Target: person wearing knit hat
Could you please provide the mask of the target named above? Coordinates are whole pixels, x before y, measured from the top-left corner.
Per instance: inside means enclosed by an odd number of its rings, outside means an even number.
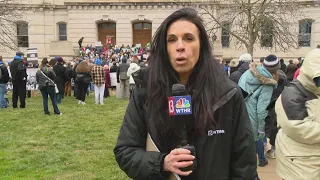
[[[56,77],[55,82],[59,91],[60,92],[56,94],[56,100],[59,105],[62,101],[63,96],[64,98],[65,90],[65,85],[68,80],[67,76],[66,75],[66,69],[63,64],[63,62],[64,62],[62,57],[58,57],[57,59],[57,63],[53,66],[53,69],[56,75]]]
[[[98,58],[95,62],[96,65],[101,66],[101,60],[99,59]]]
[[[62,63],[63,63],[63,58],[62,57],[58,57],[57,60],[57,62]]]
[[[236,83],[237,85],[239,81],[239,80],[243,73],[249,69],[249,65],[252,61],[252,56],[248,53],[244,53],[246,54],[242,54],[239,58],[239,63],[237,67],[237,70],[231,73],[229,77],[229,79]]]
[[[95,62],[95,66],[93,67],[91,72],[92,76],[92,80],[94,84],[95,102],[96,105],[100,104],[103,105],[104,98],[105,84],[105,70],[101,65],[101,60],[99,59],[98,58]]]
[[[273,93],[273,89],[277,86],[277,79],[273,78],[278,76],[275,71],[279,69],[279,61],[277,57],[273,55],[270,55],[265,58],[263,65],[258,65],[252,62],[249,66],[249,70],[243,73],[238,83],[239,86],[242,90],[250,121],[252,126],[252,130],[255,138],[257,152],[259,159],[259,166],[263,167],[268,164],[264,151],[264,144],[263,140],[265,136],[265,119],[268,114],[267,106],[268,107]]]
[[[23,57],[24,55],[24,53],[20,51],[17,51],[16,53],[16,57],[17,56]]]
[[[274,55],[270,55],[266,57],[265,58],[263,62],[263,65],[269,72],[274,73],[278,70],[280,69],[280,62],[278,58],[276,58],[278,57]]]
[[[252,57],[249,53],[245,53],[243,54],[239,57],[239,61],[246,62],[250,62],[248,63],[252,62]]]

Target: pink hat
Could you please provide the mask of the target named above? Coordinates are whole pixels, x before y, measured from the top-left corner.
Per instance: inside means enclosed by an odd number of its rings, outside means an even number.
[[[105,69],[109,69],[109,66],[108,65],[104,65],[104,67]]]

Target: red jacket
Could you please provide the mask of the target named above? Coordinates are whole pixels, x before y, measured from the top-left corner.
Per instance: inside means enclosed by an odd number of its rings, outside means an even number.
[[[111,86],[110,72],[109,69],[106,69],[105,72],[105,88],[110,88]]]
[[[300,68],[298,69],[297,69],[294,75],[294,78],[292,79],[297,79],[298,75],[299,77],[300,71],[301,68]]]

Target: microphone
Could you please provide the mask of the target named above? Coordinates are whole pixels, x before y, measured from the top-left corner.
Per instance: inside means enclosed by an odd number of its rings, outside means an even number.
[[[185,86],[181,84],[174,84],[172,87],[172,95],[174,96],[168,97],[169,116],[173,117],[175,123],[179,123],[181,136],[182,138],[181,145],[179,145],[179,148],[188,149],[191,153],[191,155],[195,156],[196,152],[195,153],[195,148],[194,146],[189,144],[187,138],[187,131],[186,124],[184,120],[184,116],[192,115],[192,103],[191,96],[186,94],[188,93],[187,92]],[[181,168],[182,171],[190,171],[190,170],[194,171],[197,167],[197,162],[195,158],[192,165],[188,167],[184,168]]]

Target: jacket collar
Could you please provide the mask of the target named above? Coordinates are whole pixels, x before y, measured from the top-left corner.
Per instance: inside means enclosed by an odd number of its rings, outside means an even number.
[[[261,74],[257,69],[257,67],[258,65],[254,63],[250,63],[249,68],[252,73],[262,84],[267,85],[277,85],[277,81],[275,79],[269,78],[266,77]],[[279,77],[278,76],[277,73],[275,78]]]

